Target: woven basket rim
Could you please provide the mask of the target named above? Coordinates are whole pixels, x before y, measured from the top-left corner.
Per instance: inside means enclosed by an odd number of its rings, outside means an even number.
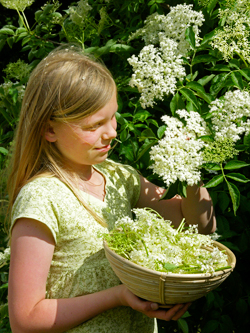
[[[231,268],[226,269],[222,270],[212,273],[203,273],[183,274],[173,273],[161,272],[153,270],[150,269],[139,265],[121,256],[115,252],[111,249],[109,247],[106,241],[104,239],[103,244],[105,250],[110,252],[116,258],[121,261],[130,265],[130,266],[140,270],[144,272],[154,274],[164,278],[169,277],[185,279],[196,278],[206,278],[219,276],[230,272],[235,268],[236,262],[236,258],[233,252],[227,247],[219,242],[213,240],[213,244],[221,250],[225,250],[230,261],[231,258]]]

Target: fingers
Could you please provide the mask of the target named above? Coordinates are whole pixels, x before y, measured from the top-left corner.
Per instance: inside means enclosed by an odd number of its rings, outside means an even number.
[[[180,305],[176,311],[174,315],[171,319],[171,320],[175,320],[176,321],[181,318],[186,311],[187,311],[191,304],[192,303],[188,303],[184,304],[180,304]]]

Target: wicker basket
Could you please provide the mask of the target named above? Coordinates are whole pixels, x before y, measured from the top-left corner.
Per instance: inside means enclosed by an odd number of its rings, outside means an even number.
[[[106,256],[113,270],[122,283],[126,285],[128,289],[140,298],[161,304],[164,307],[170,307],[175,304],[180,303],[185,303],[194,301],[202,297],[217,287],[228,277],[235,267],[236,259],[232,251],[218,242],[214,241],[214,246],[218,247],[220,250],[224,250],[228,257],[228,264],[231,268],[219,271],[213,274],[209,273],[197,274],[171,274],[159,272],[142,267],[120,256],[110,249],[104,240],[104,248]]]

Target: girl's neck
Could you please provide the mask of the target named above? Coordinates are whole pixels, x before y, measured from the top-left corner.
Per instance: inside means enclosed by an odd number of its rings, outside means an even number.
[[[80,176],[79,186],[81,190],[97,198],[102,201],[104,201],[105,195],[105,180],[102,174],[99,173],[96,169],[92,167],[87,174],[85,171],[84,175]]]

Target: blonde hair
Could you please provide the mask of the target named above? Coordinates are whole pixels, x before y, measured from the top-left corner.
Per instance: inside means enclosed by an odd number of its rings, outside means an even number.
[[[54,143],[49,142],[45,139],[44,134],[50,120],[61,122],[69,122],[84,118],[96,112],[106,105],[116,91],[116,86],[111,74],[107,68],[100,62],[85,54],[74,46],[59,48],[51,52],[46,58],[42,60],[32,72],[27,85],[22,105],[19,122],[14,140],[15,144],[14,148],[8,185],[9,199],[9,210],[10,210],[21,188],[30,181],[37,177],[44,176],[51,177],[56,176],[69,186],[78,199],[91,214],[95,217],[98,222],[105,226],[107,225],[98,215],[87,206],[81,197],[76,187],[76,174],[72,177],[63,167],[62,157]]]

